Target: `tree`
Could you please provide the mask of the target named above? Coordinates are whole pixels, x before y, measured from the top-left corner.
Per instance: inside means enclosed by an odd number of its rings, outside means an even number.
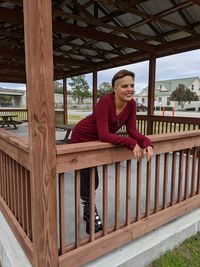
[[[57,81],[54,81],[54,92],[60,94],[64,93],[63,92],[63,87],[61,83]]]
[[[91,95],[90,90],[89,92],[89,87],[88,83],[85,79],[85,75],[81,75],[79,76],[73,77],[71,78],[71,82],[69,82],[70,88],[71,86],[72,95],[73,99],[78,100],[78,104],[83,103],[84,98],[90,97]]]
[[[198,97],[196,93],[191,91],[190,89],[186,88],[187,87],[183,84],[179,84],[177,88],[172,92],[171,96],[171,100],[176,101],[178,101],[178,104],[182,106],[180,107],[183,109],[186,102],[189,101],[198,101]]]
[[[113,91],[112,86],[109,82],[104,82],[100,84],[99,87],[98,93],[98,97],[100,97],[107,94],[112,92]]]

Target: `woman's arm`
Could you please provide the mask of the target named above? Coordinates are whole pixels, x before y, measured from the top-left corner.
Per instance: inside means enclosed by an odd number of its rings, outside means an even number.
[[[129,112],[128,120],[126,122],[126,127],[128,135],[138,142],[139,146],[142,148],[147,148],[148,146],[152,146],[151,140],[137,131],[136,126],[136,104],[134,100],[132,102],[131,100],[130,114]]]

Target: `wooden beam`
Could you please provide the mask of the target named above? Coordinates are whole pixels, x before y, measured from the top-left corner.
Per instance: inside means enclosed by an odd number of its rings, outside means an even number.
[[[148,108],[147,115],[149,116],[153,116],[154,114],[154,101],[155,89],[155,85],[156,67],[156,59],[154,55],[153,54],[150,58],[149,63],[149,73],[148,90]],[[153,128],[153,123],[152,121],[148,121],[147,130],[147,134],[150,135],[152,134]]]
[[[60,32],[70,34],[76,37],[81,37],[102,42],[102,41],[105,42],[122,46],[123,47],[129,47],[137,49],[142,50],[153,52],[154,50],[154,45],[151,45],[146,43],[142,41],[133,40],[128,38],[123,37],[112,34],[99,31],[96,30],[78,26],[67,23],[56,21],[53,22],[53,27],[55,32]]]
[[[94,110],[94,109],[97,103],[97,71],[95,68],[93,71],[93,112]]]
[[[52,33],[51,0],[24,0],[24,19],[25,41],[26,63],[28,106],[29,134],[31,177],[31,193],[32,215],[33,237],[33,250],[34,254],[33,265],[35,267],[47,266],[50,267],[58,267],[57,226],[56,199],[56,161],[55,138],[55,124],[54,101],[53,76],[53,60]]]

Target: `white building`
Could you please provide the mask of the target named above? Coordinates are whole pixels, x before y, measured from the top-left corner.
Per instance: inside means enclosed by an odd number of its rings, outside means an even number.
[[[171,93],[177,88],[179,84],[183,84],[193,92],[194,92],[198,95],[199,99],[199,101],[193,101],[189,103],[187,102],[186,101],[185,108],[190,107],[196,107],[198,108],[200,104],[200,81],[199,77],[189,77],[191,78],[187,78],[168,80],[156,81],[155,84],[155,106],[159,106],[170,107],[178,108],[178,102],[172,101],[170,99]],[[138,94],[136,94],[135,99],[136,97],[136,102],[141,103],[146,106],[148,105],[148,86],[147,86]]]

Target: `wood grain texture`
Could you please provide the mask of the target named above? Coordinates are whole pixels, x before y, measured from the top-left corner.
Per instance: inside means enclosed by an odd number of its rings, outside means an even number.
[[[51,6],[52,2],[49,0],[30,0],[28,1],[24,0],[24,19],[25,41],[26,75],[27,84],[29,133],[30,140],[29,144],[30,152],[31,178],[32,215],[33,237],[34,258],[33,267],[58,267],[57,229],[56,216],[56,176],[55,129],[54,101],[53,76],[53,59],[52,36],[52,23]]]

